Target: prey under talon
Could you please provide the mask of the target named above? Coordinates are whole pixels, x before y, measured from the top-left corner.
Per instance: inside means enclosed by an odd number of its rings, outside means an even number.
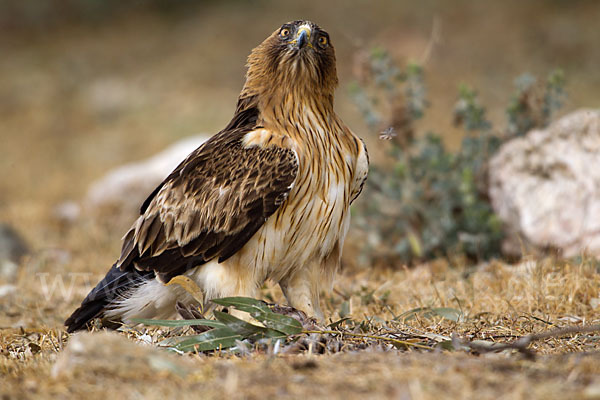
[[[186,305],[179,301],[177,301],[175,307],[177,312],[182,319],[186,320],[203,319],[204,317],[200,311],[195,307],[191,303],[190,305]],[[192,325],[191,328],[197,333],[202,333],[212,328],[201,325]]]

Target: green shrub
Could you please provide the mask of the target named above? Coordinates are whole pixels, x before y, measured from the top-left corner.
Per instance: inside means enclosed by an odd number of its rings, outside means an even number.
[[[507,108],[508,122],[507,130],[511,136],[521,136],[525,134],[530,130],[537,127],[544,127],[549,124],[553,115],[562,105],[564,94],[564,86],[565,82],[564,73],[560,70],[555,70],[548,77],[543,87],[534,76],[526,73],[522,75],[515,80],[516,92],[511,99]]]
[[[465,135],[458,150],[450,151],[444,145],[441,135],[433,133],[414,134],[414,121],[424,117],[427,106],[423,67],[411,63],[402,71],[385,51],[377,49],[369,57],[361,81],[351,85],[351,94],[368,125],[374,130],[381,130],[380,139],[386,140],[388,158],[381,163],[372,165],[363,200],[355,208],[354,213],[360,227],[368,232],[370,258],[397,259],[409,262],[441,257],[465,256],[474,261],[498,256],[503,235],[501,223],[491,206],[487,193],[487,162],[505,140],[524,134],[530,129],[547,125],[555,111],[560,107],[563,94],[564,78],[560,71],[551,74],[545,85],[541,86],[528,74],[516,80],[517,89],[507,109],[508,127],[500,133],[494,130],[486,115],[486,109],[479,103],[476,91],[465,85],[459,87],[458,98],[454,111],[454,123],[464,129]]]

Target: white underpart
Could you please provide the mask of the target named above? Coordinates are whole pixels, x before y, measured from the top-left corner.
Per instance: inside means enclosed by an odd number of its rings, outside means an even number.
[[[296,165],[299,165],[299,159],[297,151],[295,149],[291,149],[295,157],[296,163]],[[295,185],[296,181],[295,179],[288,187],[288,189],[293,189]]]
[[[160,319],[171,318],[175,313],[175,304],[178,299],[185,304],[192,302],[192,297],[179,287],[175,285],[167,286],[157,280],[153,279],[143,283],[135,289],[129,292],[128,297],[119,302],[112,308],[105,312],[105,316],[110,317],[117,317],[126,323],[130,323],[132,318],[155,318]]]

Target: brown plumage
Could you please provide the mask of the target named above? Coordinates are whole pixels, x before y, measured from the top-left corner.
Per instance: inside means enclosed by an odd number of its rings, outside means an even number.
[[[228,126],[189,155],[156,189],[141,206],[141,215],[124,238],[121,256],[106,276],[66,322],[69,331],[81,329],[94,317],[125,321],[137,317],[167,317],[175,312],[175,302],[189,303],[192,299],[185,291],[161,284],[182,273],[193,279],[204,292],[205,299],[234,295],[253,296],[267,278],[280,284],[290,305],[322,319],[319,303],[319,292],[329,286],[340,263],[341,251],[349,223],[349,206],[361,191],[368,171],[368,158],[364,143],[346,127],[333,110],[333,96],[337,81],[335,54],[327,33],[311,22],[296,21],[284,25],[253,50],[248,59],[248,71],[234,116]]]

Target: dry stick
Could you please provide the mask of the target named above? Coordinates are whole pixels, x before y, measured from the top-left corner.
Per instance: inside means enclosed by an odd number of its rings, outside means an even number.
[[[55,351],[57,352],[61,351],[60,350],[61,337],[60,336],[62,332],[59,332],[58,340],[59,344],[59,346],[56,345],[52,339],[51,333],[48,334],[43,336],[45,338],[46,336],[54,348]]]
[[[416,343],[413,343],[405,341],[392,338],[375,335],[364,334],[344,332],[329,330],[315,330],[311,331],[309,330],[307,331],[303,331],[302,334],[331,334],[364,338],[385,341],[406,346],[421,348],[431,350],[432,348],[428,346]]]
[[[495,352],[510,349],[515,349],[529,356],[534,356],[534,353],[527,347],[534,341],[548,338],[561,336],[572,333],[581,333],[600,332],[600,325],[593,325],[585,327],[577,327],[573,326],[564,328],[557,329],[545,332],[523,336],[511,343],[495,343],[489,346],[485,346],[477,343],[460,341],[456,335],[453,335],[453,342],[458,341],[459,344],[482,353],[487,352]],[[342,335],[385,341],[402,345],[431,350],[431,347],[424,345],[386,337],[374,335],[344,332],[328,330],[303,331],[302,334],[327,334]]]
[[[523,336],[511,343],[495,343],[489,346],[485,346],[475,342],[465,342],[458,339],[457,335],[453,334],[453,342],[457,341],[459,344],[482,353],[489,352],[495,352],[510,349],[515,349],[529,356],[533,356],[534,352],[527,348],[533,341],[562,336],[567,334],[576,333],[581,333],[600,332],[600,325],[590,325],[592,326],[580,327],[572,326],[529,335]]]
[[[439,16],[434,16],[430,37],[424,52],[421,58],[421,65],[426,65],[430,59],[434,48],[437,44],[441,42],[441,24]]]

